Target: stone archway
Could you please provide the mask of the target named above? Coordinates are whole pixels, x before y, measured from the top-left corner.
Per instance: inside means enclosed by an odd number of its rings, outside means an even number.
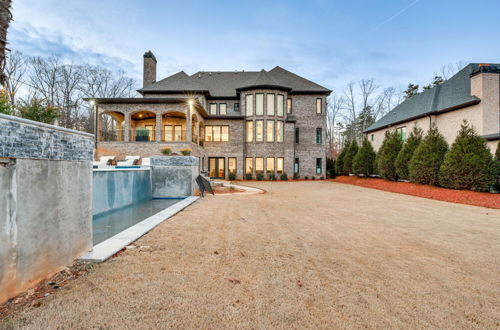
[[[130,141],[143,142],[156,141],[156,135],[157,125],[156,121],[157,115],[155,112],[148,110],[137,110],[130,113],[129,116]]]
[[[161,141],[168,142],[181,142],[187,140],[187,122],[186,113],[181,110],[170,110],[161,114],[161,120],[160,124],[161,130]]]
[[[124,132],[125,114],[119,111],[106,111],[99,114],[97,126],[98,133],[97,136],[98,141],[123,141],[125,136]]]

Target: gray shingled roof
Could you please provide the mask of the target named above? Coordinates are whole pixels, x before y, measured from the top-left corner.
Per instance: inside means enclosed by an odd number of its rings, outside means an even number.
[[[273,78],[269,73],[264,70],[261,70],[256,77],[256,79],[248,84],[248,85],[237,88],[237,90],[240,90],[256,88],[273,88],[286,90],[290,91],[292,89],[289,87],[287,87],[281,84],[274,79]]]
[[[189,76],[182,71],[143,88],[138,91],[142,93],[182,91],[206,91],[213,97],[236,97],[238,90],[252,87],[265,86],[273,86],[282,89],[290,90],[291,93],[329,93],[332,91],[326,88],[277,66],[273,69],[269,71],[261,70],[260,72],[252,71],[218,72],[209,72],[201,71]]]
[[[206,87],[193,79],[183,71],[177,73],[159,81],[151,84],[140,90],[141,91],[148,91],[152,92],[165,91],[209,91]]]
[[[471,83],[470,78],[472,73],[478,70],[479,64],[475,63],[471,63],[441,85],[435,87],[413,96],[403,102],[387,114],[365,130],[366,133],[393,125],[430,114],[454,109],[480,102],[480,99],[470,94]],[[491,65],[500,68],[500,64],[493,64]]]

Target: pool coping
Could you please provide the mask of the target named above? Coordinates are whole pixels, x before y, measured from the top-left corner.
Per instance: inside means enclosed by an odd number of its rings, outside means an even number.
[[[125,247],[150,231],[164,221],[168,219],[199,199],[199,196],[190,196],[132,226],[100,243],[94,246],[92,250],[83,255],[78,260],[92,262],[103,262]]]

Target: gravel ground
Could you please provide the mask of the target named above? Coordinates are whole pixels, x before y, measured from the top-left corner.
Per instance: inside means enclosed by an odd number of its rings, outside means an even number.
[[[107,262],[94,267],[90,273],[61,288],[57,293],[43,299],[40,307],[31,307],[4,323],[0,328],[54,329],[105,328],[117,329],[188,328],[246,329],[361,328],[393,329],[410,328],[458,328],[499,329],[500,323],[500,210],[448,203],[325,181],[251,183],[266,190],[266,194],[208,196],[189,207],[136,242],[141,248],[127,250]]]

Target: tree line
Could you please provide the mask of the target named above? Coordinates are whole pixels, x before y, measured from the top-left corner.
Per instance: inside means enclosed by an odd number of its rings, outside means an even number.
[[[131,97],[135,93],[136,81],[128,77],[122,71],[116,72],[97,65],[66,63],[61,56],[53,55],[47,58],[29,56],[17,51],[8,52],[4,70],[5,80],[5,88],[0,95],[0,112],[16,115],[30,119],[56,124],[63,127],[89,132],[94,132],[94,108],[82,99],[88,97],[112,98],[117,97]]]

